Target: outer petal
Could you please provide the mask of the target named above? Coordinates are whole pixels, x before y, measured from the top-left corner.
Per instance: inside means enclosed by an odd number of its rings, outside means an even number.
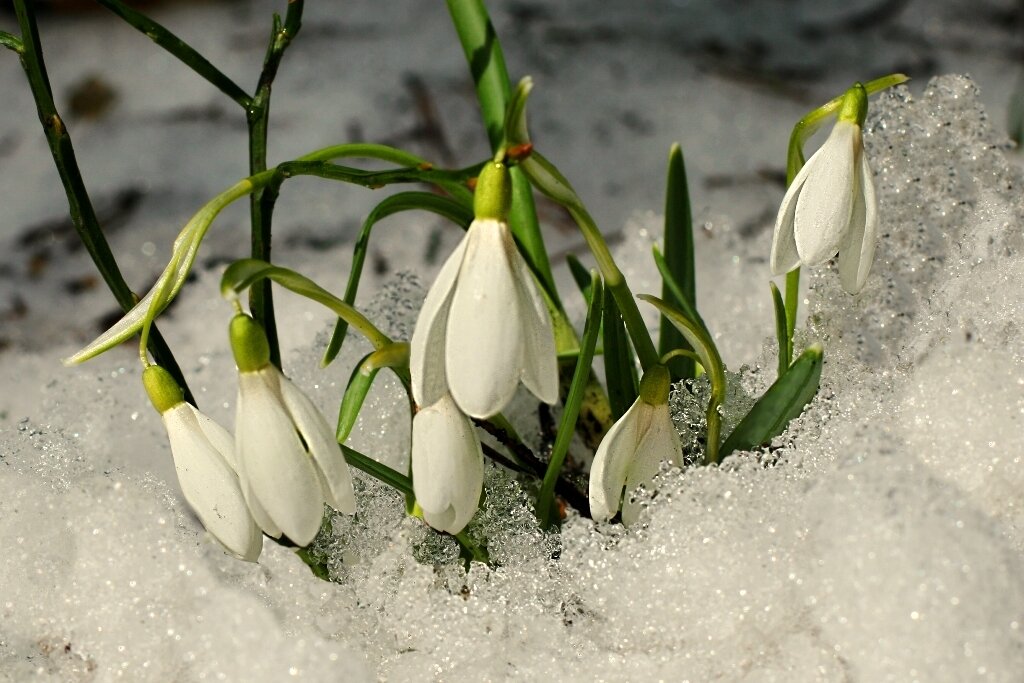
[[[355,514],[355,501],[351,474],[344,457],[325,418],[304,393],[300,390],[273,365],[269,369],[277,374],[281,396],[285,407],[324,478],[327,485],[327,501],[333,508],[348,514]]]
[[[235,452],[235,440],[227,430],[194,407],[186,403],[194,414],[200,428],[207,439],[225,459],[237,474]]]
[[[801,262],[805,265],[816,265],[835,255],[849,225],[854,203],[854,196],[858,181],[855,165],[855,151],[860,147],[860,129],[856,124],[838,120],[828,139],[806,164],[806,177],[797,202],[794,223],[794,235]]]
[[[839,269],[842,286],[849,294],[856,294],[863,288],[872,265],[877,238],[877,203],[872,174],[862,149],[860,151],[857,167],[860,186],[857,194],[850,226],[845,239],[840,248],[839,261]]]
[[[461,413],[450,396],[445,395],[436,403],[420,410],[413,418],[412,466],[414,492],[428,525],[453,534],[462,530],[477,511],[483,480],[483,458],[480,444],[470,420]]]
[[[639,485],[650,486],[654,476],[659,471],[662,460],[669,460],[679,466],[682,460],[682,451],[678,435],[671,420],[668,404],[651,407],[651,420],[647,431],[643,434],[637,447],[637,454],[632,465],[629,469],[625,482],[626,490],[622,513],[623,524],[629,525],[636,521],[641,508],[634,496]]]
[[[451,298],[469,238],[467,234],[446,261],[426,296],[413,333],[410,345],[410,368],[414,400],[420,405],[428,405],[437,401],[448,390],[445,375],[445,335]]]
[[[200,421],[208,421],[227,435],[225,431],[187,403],[182,403],[165,412],[162,417],[169,439],[178,479],[185,497],[207,530],[233,555],[247,561],[256,561],[262,549],[262,536],[246,505],[237,476],[216,446],[207,438]]]
[[[540,400],[553,405],[558,399],[558,381],[557,354],[550,312],[527,264],[516,248],[507,227],[503,226],[511,252],[510,258],[519,283],[520,313],[523,337],[521,378],[524,385]]]
[[[620,419],[611,427],[599,446],[592,465],[589,483],[589,500],[592,517],[596,520],[607,520],[612,518],[619,509],[622,494],[628,472],[637,453],[637,447],[650,422],[652,406],[638,399]]]
[[[466,251],[449,311],[445,348],[445,365],[450,393],[461,410],[472,417],[486,418],[500,412],[511,399],[519,382],[521,371],[520,364],[523,344],[519,286],[512,265],[509,240],[504,238],[502,231],[507,229],[498,220],[478,219],[469,228]]]
[[[304,546],[313,540],[321,524],[325,497],[311,457],[306,451],[290,418],[283,408],[273,375],[261,372],[239,374],[239,395],[236,424],[237,454],[252,494],[274,524],[298,545]]]
[[[786,273],[800,265],[800,259],[794,235],[794,227],[795,213],[800,194],[807,176],[809,163],[802,168],[788,189],[784,197],[777,216],[771,249],[770,264],[771,271],[775,275],[780,275]]]

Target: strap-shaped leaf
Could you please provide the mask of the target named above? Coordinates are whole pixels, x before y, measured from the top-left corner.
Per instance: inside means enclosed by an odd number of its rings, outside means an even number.
[[[567,396],[564,405],[564,409],[548,466],[538,496],[536,512],[541,528],[547,528],[552,522],[555,487],[570,444],[574,434],[581,405],[589,378],[591,364],[601,323],[603,295],[603,285],[595,271],[592,275],[593,283],[592,287],[593,295],[589,307],[579,356]]]
[[[452,199],[425,192],[403,192],[388,197],[379,203],[368,215],[364,222],[354,247],[352,263],[343,300],[350,305],[354,304],[368,249],[372,229],[377,223],[387,217],[403,211],[418,210],[425,210],[449,219],[463,228],[468,228],[473,219],[473,214],[471,206]],[[339,318],[321,362],[322,366],[326,367],[336,358],[342,346],[348,326],[344,319]]]
[[[353,428],[369,391],[377,374],[381,368],[409,368],[409,343],[399,342],[367,354],[354,369],[347,385],[340,408],[336,431],[336,440],[340,443],[346,441]]]
[[[792,353],[792,341],[789,336],[786,309],[782,296],[778,288],[773,282],[769,282],[773,301],[778,349],[778,377],[782,377],[788,369]]]
[[[573,254],[567,254],[566,259],[572,276],[587,304],[589,306],[592,294],[592,280],[589,272],[579,259]]]
[[[604,311],[602,317],[602,333],[606,384],[609,402],[611,407],[613,420],[618,420],[629,408],[637,398],[639,382],[634,355],[620,314],[610,291],[604,290]]]
[[[806,349],[788,369],[761,397],[728,437],[722,446],[721,453],[723,457],[735,451],[750,450],[769,443],[775,437],[782,433],[793,418],[798,417],[817,392],[819,385],[823,359],[823,350],[820,344],[814,344]]]
[[[691,310],[696,311],[696,288],[692,214],[688,185],[683,155],[678,144],[673,144],[669,157],[665,210],[664,237],[664,259],[667,271],[671,273],[676,285],[672,286],[663,281],[662,299],[680,307],[684,300]],[[663,356],[676,349],[690,349],[689,345],[677,329],[662,316],[659,332],[659,354]],[[672,359],[668,364],[674,381],[696,377],[694,362],[683,355]]]

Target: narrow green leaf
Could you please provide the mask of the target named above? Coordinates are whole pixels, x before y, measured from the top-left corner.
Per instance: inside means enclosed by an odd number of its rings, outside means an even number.
[[[409,368],[409,343],[399,342],[367,354],[354,369],[347,385],[340,408],[336,431],[336,440],[340,443],[346,441],[353,428],[369,391],[377,374],[381,368]]]
[[[1,45],[13,51],[18,54],[22,54],[24,51],[24,46],[20,39],[5,31],[0,31],[0,45]]]
[[[664,285],[673,295],[673,301],[678,304],[677,308],[689,321],[702,330],[710,340],[712,336],[702,318],[697,311],[689,302],[681,285],[677,282],[664,257],[655,245],[652,249],[653,257],[662,279]]]
[[[579,357],[570,386],[551,456],[538,496],[536,513],[541,527],[546,528],[551,525],[554,505],[554,491],[570,444],[575,430],[581,404],[588,381],[602,315],[603,285],[596,273],[593,273],[593,294],[588,311]]]
[[[696,288],[692,214],[684,159],[679,144],[673,144],[670,151],[667,178],[664,235],[664,258],[667,270],[671,273],[680,295],[675,294],[674,287],[663,281],[662,298],[673,305],[683,306],[680,296],[692,310],[696,311]],[[659,354],[663,356],[674,349],[691,349],[681,334],[663,315],[660,323]],[[693,361],[681,355],[671,360],[668,365],[674,381],[697,376]]]
[[[592,287],[593,281],[589,272],[579,259],[573,254],[568,254],[566,258],[571,274],[589,307],[592,294]]]
[[[613,419],[618,420],[629,408],[637,398],[639,382],[634,355],[617,306],[610,292],[604,290],[604,310],[602,318],[602,332],[606,386]]]
[[[723,457],[735,451],[750,450],[769,443],[775,437],[782,433],[792,419],[799,416],[818,390],[823,360],[823,349],[818,343],[805,350],[782,376],[778,378],[740,422],[722,445],[721,453]]]
[[[414,495],[411,479],[397,471],[343,444],[339,444],[348,464],[364,472],[408,496]]]
[[[425,192],[403,192],[388,197],[379,203],[365,219],[354,247],[352,262],[343,300],[351,306],[355,301],[373,227],[380,221],[387,217],[403,211],[418,210],[429,211],[446,218],[466,229],[473,220],[472,209],[456,200]],[[348,325],[343,319],[339,318],[321,362],[322,366],[326,367],[336,358],[343,344]]]
[[[786,312],[786,308],[781,294],[774,282],[769,282],[773,301],[778,349],[778,377],[782,377],[789,367],[791,343],[789,336]]]

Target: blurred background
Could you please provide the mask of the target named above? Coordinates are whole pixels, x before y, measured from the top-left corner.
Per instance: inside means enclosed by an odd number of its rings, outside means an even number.
[[[768,278],[766,256],[775,212],[783,192],[785,150],[790,128],[803,114],[859,81],[898,71],[913,77],[909,90],[919,92],[934,74],[969,73],[977,82],[995,127],[1008,130],[1009,109],[1024,66],[1024,3],[1013,0],[654,0],[635,2],[600,0],[490,0],[491,11],[513,80],[532,74],[531,125],[536,145],[568,175],[612,241],[636,234],[656,236],[668,147],[678,140],[686,153],[699,248],[711,273],[730,263],[742,281],[700,284],[703,304],[725,338],[741,323],[771,330],[767,296],[744,308],[750,285]],[[166,262],[172,239],[191,214],[218,191],[247,174],[245,119],[241,108],[116,16],[91,1],[39,2],[39,28],[55,99],[75,143],[86,184],[125,276],[136,291],[146,291]],[[321,0],[307,3],[301,32],[286,54],[273,89],[268,151],[271,164],[338,142],[369,141],[393,144],[449,167],[474,163],[488,153],[472,85],[444,3]],[[120,314],[79,243],[16,55],[5,50],[0,56],[0,348],[47,353],[50,359],[91,338]],[[275,257],[341,290],[355,231],[382,193],[303,177],[286,183],[276,214]],[[275,11],[284,13],[284,1],[182,0],[132,3],[187,41],[250,93],[256,84]],[[399,269],[414,269],[427,280],[458,237],[458,230],[428,215],[388,220],[372,250],[365,296]],[[222,263],[248,254],[248,218],[243,201],[219,218],[201,254],[196,276],[214,281]],[[586,251],[569,218],[555,206],[541,201],[539,209],[553,255]],[[190,327],[205,324],[200,314],[163,327],[185,344]],[[12,6],[0,9],[0,29],[18,34]],[[221,311],[210,283],[196,304]],[[727,361],[750,358],[726,346]],[[715,291],[732,287],[737,297],[715,298]]]

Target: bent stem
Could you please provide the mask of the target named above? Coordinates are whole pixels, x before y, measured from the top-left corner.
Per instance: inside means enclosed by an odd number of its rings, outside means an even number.
[[[22,36],[16,45],[6,40],[6,45],[17,52],[28,81],[50,151],[65,191],[72,222],[81,241],[104,281],[122,310],[129,311],[136,305],[138,298],[126,283],[100,226],[79,168],[71,138],[55,106],[43,56],[32,2],[28,0],[14,0],[14,6]],[[157,363],[168,371],[183,390],[186,401],[195,404],[195,399],[174,356],[158,331],[154,328],[148,342],[149,349]]]
[[[279,15],[274,14],[271,36],[256,90],[246,110],[249,144],[249,174],[253,175],[267,170],[266,151],[270,106],[271,89],[284,53],[301,28],[301,19],[305,0],[289,0],[283,25]],[[251,237],[251,254],[253,258],[270,261],[271,247],[272,218],[278,185],[271,185],[266,191],[271,195],[263,202],[264,190],[254,191],[250,197]],[[253,287],[250,293],[250,310],[254,318],[266,331],[270,348],[271,362],[280,368],[281,362],[270,282],[264,282]]]

